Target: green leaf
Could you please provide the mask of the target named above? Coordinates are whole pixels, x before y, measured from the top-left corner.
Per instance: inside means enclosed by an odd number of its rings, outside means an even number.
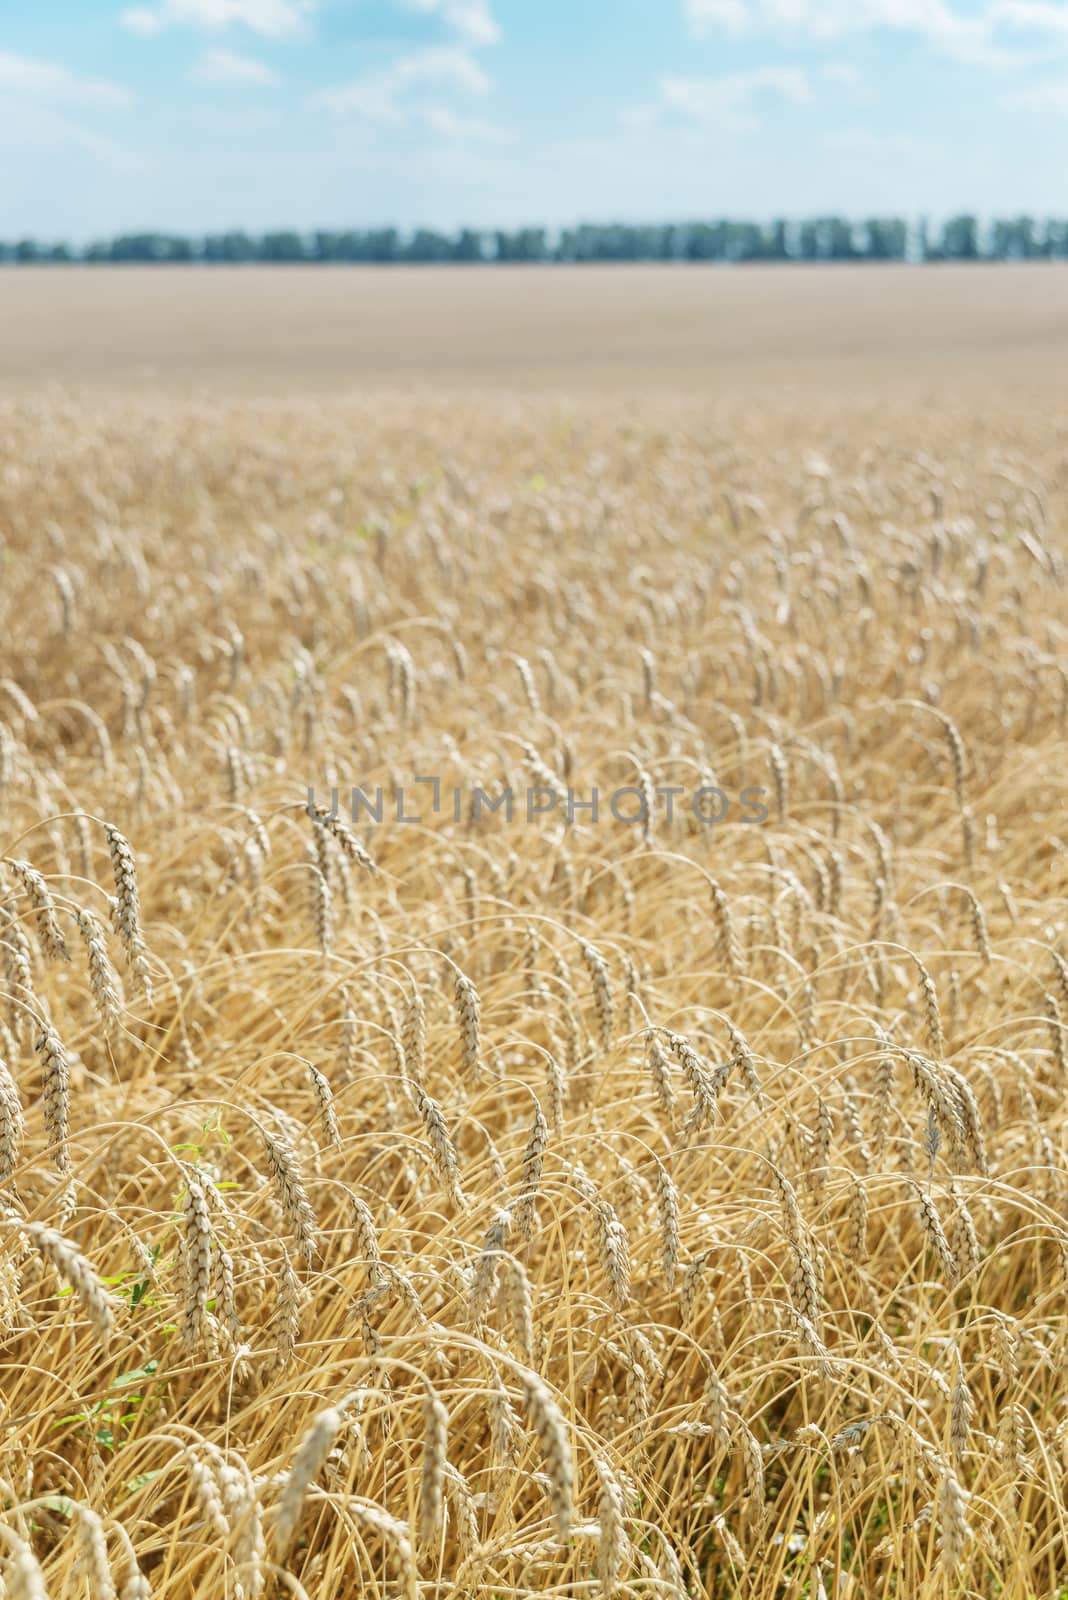
[[[153,1469],[137,1475],[129,1480],[126,1486],[128,1494],[133,1495],[160,1476],[163,1469]]]
[[[68,1415],[60,1419],[56,1426],[60,1426],[67,1423],[76,1422],[86,1422],[94,1416],[99,1414],[104,1408],[105,1401],[96,1401],[88,1410]]]
[[[64,1496],[49,1496],[41,1499],[38,1504],[59,1515],[70,1518],[74,1509],[73,1501]]]
[[[232,1141],[231,1137],[225,1130],[222,1119],[222,1108],[216,1108],[203,1125],[203,1131],[209,1134],[213,1133],[217,1134],[227,1147],[231,1147]]]
[[[153,1376],[158,1369],[159,1364],[158,1360],[152,1359],[142,1367],[122,1374],[113,1379],[110,1387],[113,1389],[123,1387]]]

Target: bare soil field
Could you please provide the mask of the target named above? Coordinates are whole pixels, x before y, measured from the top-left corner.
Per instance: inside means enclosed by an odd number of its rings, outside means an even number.
[[[1048,387],[1068,365],[1068,269],[1042,264],[1017,266],[712,268],[684,267],[296,269],[18,269],[0,273],[0,383],[214,384],[268,390],[281,385],[358,390],[368,386],[603,387],[639,393],[652,389],[726,393],[738,388],[848,384],[853,388],[951,385],[956,375],[985,378],[1023,390]]]

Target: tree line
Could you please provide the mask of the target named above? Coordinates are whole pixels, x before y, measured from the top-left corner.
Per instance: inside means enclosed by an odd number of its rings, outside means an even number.
[[[586,223],[557,231],[532,226],[511,231],[463,229],[451,234],[423,228],[408,232],[395,228],[301,232],[292,229],[253,234],[243,231],[191,236],[149,231],[124,234],[78,247],[26,238],[0,245],[0,262],[8,265],[52,263],[450,263],[579,263],[584,262],[935,261],[1068,259],[1068,221],[1023,216],[986,222],[965,213],[935,225],[892,217],[853,221],[837,216],[763,223],[723,220],[650,225]]]

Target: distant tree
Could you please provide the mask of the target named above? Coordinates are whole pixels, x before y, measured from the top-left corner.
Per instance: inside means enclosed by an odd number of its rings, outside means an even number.
[[[367,236],[367,261],[386,263],[398,260],[401,255],[399,233],[394,227],[371,231]]]
[[[502,262],[532,262],[548,260],[550,255],[546,229],[529,227],[519,229],[511,233],[498,231],[495,236],[495,259]]]
[[[659,255],[658,259],[676,261],[682,259],[684,251],[684,229],[676,224],[663,227],[659,231]]]
[[[726,257],[728,226],[723,221],[714,223],[691,223],[685,227],[684,258],[692,261],[709,260],[722,260]]]
[[[337,259],[347,262],[366,262],[369,258],[369,237],[366,233],[353,230],[349,230],[339,235],[337,242]]]
[[[945,260],[974,260],[979,258],[979,235],[978,222],[975,216],[966,214],[949,219],[943,226],[941,238],[941,255]]]
[[[0,247],[0,262],[178,263],[303,262],[507,262],[768,261],[889,260],[1068,259],[1068,220],[1018,216],[981,225],[975,216],[964,214],[946,220],[934,239],[924,217],[915,225],[896,217],[869,218],[860,224],[834,215],[791,222],[779,218],[763,224],[738,220],[691,220],[673,224],[581,223],[552,237],[544,228],[528,227],[488,234],[467,227],[452,235],[421,228],[404,237],[394,228],[362,230],[319,230],[305,237],[295,230],[270,231],[258,237],[236,230],[201,238],[147,231],[96,241],[73,253],[67,244],[44,244],[29,237]]]
[[[820,259],[820,225],[815,219],[806,219],[800,224],[798,242],[798,257],[804,261],[813,261]]]
[[[799,257],[805,261],[821,260],[852,260],[860,256],[852,223],[836,216],[807,219],[801,224],[799,243]]]
[[[279,263],[299,262],[308,259],[304,241],[300,234],[291,229],[265,234],[260,241],[260,260]]]
[[[156,238],[155,234],[137,234],[135,235],[120,235],[111,241],[110,260],[119,263],[155,260]]]
[[[463,229],[458,236],[453,247],[453,259],[459,262],[472,262],[484,260],[483,237],[481,232],[470,229]]]
[[[636,261],[651,261],[672,259],[672,229],[663,226],[651,225],[634,225],[629,228],[628,251],[628,259]]]
[[[839,217],[832,217],[827,220],[827,225],[829,244],[829,258],[833,260],[854,260],[859,256],[853,225],[848,221]]]
[[[419,229],[414,233],[405,250],[405,259],[414,262],[445,262],[452,258],[453,247],[449,237],[428,229]]]
[[[1050,260],[1055,257],[1054,242],[1054,237],[1051,233],[1051,223],[1048,219],[1040,223],[1036,220],[1034,227],[1034,255],[1036,259]]]
[[[1035,258],[1040,252],[1033,219],[1025,215],[1009,220],[995,221],[992,231],[993,252],[999,259],[1024,260]]]
[[[151,233],[141,233],[120,236],[112,240],[107,258],[114,262],[133,263],[149,263],[188,262],[196,259],[196,250],[193,241],[186,237]]]
[[[776,219],[764,231],[764,255],[765,259],[776,261],[789,260],[790,252],[788,241],[788,225],[784,219]]]
[[[862,230],[863,242],[861,250],[869,259],[882,261],[906,259],[908,243],[908,225],[900,219],[892,218],[870,219],[863,224]]]
[[[202,257],[206,262],[221,263],[232,263],[249,262],[257,259],[259,250],[257,242],[244,232],[234,231],[219,235],[208,236],[203,242]]]
[[[1068,259],[1068,221],[1060,221],[1050,218],[1045,224],[1043,230],[1043,252],[1049,259]]]
[[[774,259],[776,250],[785,251],[785,225],[774,225],[770,229],[754,223],[743,222],[727,224],[727,237],[726,258],[731,261],[743,262],[762,261]],[[777,227],[783,228],[781,234],[776,231]]]
[[[310,253],[310,259],[325,262],[331,262],[339,259],[339,250],[340,236],[334,232],[322,231],[316,231],[312,237]]]

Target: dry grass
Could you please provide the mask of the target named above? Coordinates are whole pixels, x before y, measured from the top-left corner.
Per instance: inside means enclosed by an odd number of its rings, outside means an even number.
[[[999,408],[995,390],[954,412],[619,409],[533,401],[343,405],[19,400],[5,408],[0,443],[3,638],[0,677],[3,1436],[0,1558],[9,1595],[408,1596],[1050,1596],[1067,1583],[1067,1148],[1065,423]],[[600,818],[469,816],[473,788],[555,789],[764,788],[768,821],[696,822],[685,799],[638,827]],[[305,792],[402,783],[421,824],[312,819]],[[434,774],[447,796],[437,817],[414,777]]]

